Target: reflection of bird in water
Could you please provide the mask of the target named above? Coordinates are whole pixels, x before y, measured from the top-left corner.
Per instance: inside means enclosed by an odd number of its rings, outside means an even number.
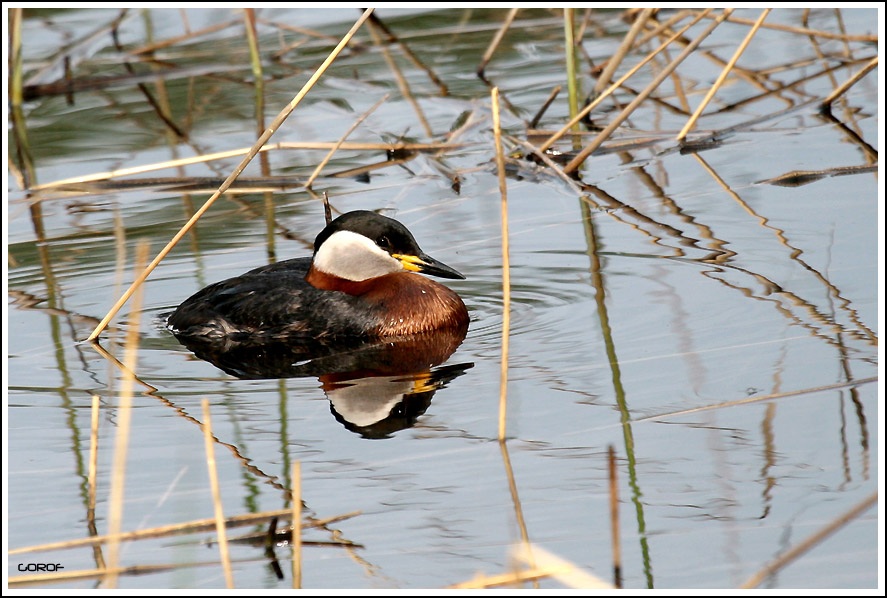
[[[369,211],[352,211],[336,218],[316,237],[313,257],[282,261],[255,269],[240,276],[209,285],[186,300],[168,317],[167,326],[179,337],[201,337],[240,342],[274,339],[382,338],[444,329],[467,331],[469,319],[467,309],[459,296],[446,286],[416,274],[421,272],[447,278],[464,278],[459,272],[427,255],[419,247],[411,233],[397,221]]]
[[[465,331],[442,330],[436,332],[397,337],[382,341],[293,343],[280,341],[265,343],[230,343],[204,337],[180,337],[180,341],[199,358],[209,362],[229,374],[244,379],[316,377],[330,401],[332,413],[346,428],[367,438],[384,438],[399,430],[412,426],[428,407],[435,392],[472,367],[473,363],[439,366],[453,354],[465,337]]]
[[[434,392],[474,364],[434,369],[451,356],[467,334],[469,315],[460,297],[449,288],[415,273],[420,272],[448,278],[464,278],[459,272],[423,253],[410,232],[398,221],[367,211],[354,211],[336,218],[316,237],[313,257],[284,260],[208,286],[188,298],[167,319],[167,326],[181,342],[196,355],[232,375],[244,379],[317,376],[330,401],[335,417],[350,429],[369,437],[381,437],[411,425],[427,408]]]
[[[404,375],[365,377],[331,383],[324,381],[323,388],[330,402],[331,413],[348,429],[366,438],[387,438],[394,432],[413,426],[430,405],[434,393],[462,374],[474,365],[469,363],[444,366],[422,373]]]

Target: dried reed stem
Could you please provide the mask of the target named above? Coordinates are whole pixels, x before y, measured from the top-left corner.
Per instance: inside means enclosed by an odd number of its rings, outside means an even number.
[[[527,141],[510,136],[506,136],[510,141],[526,149],[537,157],[573,191],[580,197],[583,193],[582,188],[577,184],[576,180],[565,174],[560,166],[548,155],[537,148]]]
[[[545,102],[541,106],[527,126],[531,129],[535,129],[546,111],[563,88],[559,85],[553,88]]]
[[[635,40],[644,27],[649,19],[658,9],[650,7],[643,9],[639,15],[637,16],[630,29],[623,39],[616,51],[607,61],[602,72],[599,76],[595,84],[594,89],[595,94],[599,94],[611,80],[613,75],[631,49]]]
[[[97,484],[96,479],[97,474],[100,408],[100,397],[93,393],[91,403],[90,448],[88,470],[88,502],[87,506],[88,516],[88,525],[91,537],[97,535],[97,529],[95,523],[95,512]],[[97,567],[101,568],[106,567],[101,547],[97,545],[93,547]]]
[[[336,151],[340,148],[347,138],[363,121],[388,99],[389,94],[386,94],[375,104],[356,120],[351,126],[329,151],[317,166],[304,185],[306,188],[310,189],[315,179],[319,176],[321,171],[332,158]]]
[[[526,559],[530,568],[535,569],[536,564],[532,557],[532,550],[525,518],[524,517],[512,466],[506,443],[504,439],[500,438],[499,443],[509,487],[514,509],[519,532],[525,549]]]
[[[765,401],[785,398],[819,392],[829,391],[858,386],[878,381],[879,377],[875,376],[850,381],[778,393],[757,396],[684,410],[671,412],[639,418],[632,420],[636,422],[674,417],[711,410],[751,404]]]
[[[196,533],[210,530],[215,527],[215,518],[206,518],[182,524],[173,524],[118,534],[119,541],[131,541],[189,533]],[[68,549],[105,543],[112,539],[109,535],[90,537],[30,546],[9,550],[7,555],[13,555],[37,552]],[[225,522],[227,527],[250,525],[261,523],[276,517],[288,516],[292,512],[290,508],[230,517]],[[330,522],[357,515],[358,511],[350,514],[313,523],[314,527]]]
[[[293,589],[301,589],[302,585],[302,545],[301,530],[302,508],[301,485],[301,469],[300,462],[296,461],[293,465],[292,470],[292,530],[291,534]]]
[[[635,47],[641,47],[654,38],[659,36],[665,32],[670,31],[672,26],[692,15],[700,16],[702,14],[707,14],[711,11],[709,10],[703,12],[687,9],[677,11],[670,17],[666,20],[662,22],[654,21],[651,23],[645,23],[645,26],[652,27],[638,39],[636,41]]]
[[[609,489],[610,505],[611,535],[611,539],[613,558],[613,574],[614,580],[613,585],[617,588],[622,588],[621,546],[620,541],[619,510],[619,505],[617,471],[615,449],[609,444],[608,452]]]
[[[843,526],[857,517],[878,503],[878,491],[875,492],[808,538],[769,563],[740,586],[741,590],[755,588],[769,576],[793,561],[812,548]]]
[[[381,52],[384,60],[387,63],[393,74],[399,90],[403,98],[412,106],[415,113],[428,138],[433,138],[433,132],[418,102],[415,98],[410,89],[409,84],[397,64],[394,60],[388,47],[381,38],[375,22],[370,20],[367,27],[375,44]]]
[[[478,77],[484,79],[484,72],[487,65],[491,59],[494,52],[500,43],[520,8],[512,8],[507,15],[499,29],[483,55],[481,62],[476,71]]]
[[[498,438],[501,442],[505,438],[508,371],[508,364],[510,325],[510,274],[507,187],[505,175],[505,162],[502,143],[499,108],[499,95],[498,88],[494,87],[491,91],[492,101],[492,116],[500,198],[502,229],[502,273],[503,297],[502,351],[500,365],[500,390]]]
[[[129,327],[127,332],[123,363],[126,367],[123,371],[117,414],[117,430],[115,439],[108,512],[108,533],[109,537],[107,566],[110,572],[104,580],[103,587],[115,589],[119,564],[120,531],[122,527],[123,507],[126,467],[132,412],[132,400],[139,341],[139,327],[142,293],[137,293],[131,305]],[[136,272],[146,263],[149,247],[145,241],[138,245],[134,264]]]
[[[719,76],[681,131],[677,137],[677,141],[681,142],[685,139],[688,132],[692,129],[699,117],[715,94],[722,85],[738,60],[743,53],[762,24],[772,9],[765,8],[754,25],[750,30],[731,58],[722,70]]]
[[[208,399],[202,399],[203,420],[203,428],[205,445],[206,459],[213,502],[215,524],[221,560],[227,588],[233,590],[234,586],[229,553],[224,513],[221,498],[214,448],[214,442],[209,404]]]
[[[294,98],[279,114],[251,148],[244,158],[218,189],[175,235],[171,241],[167,244],[110,310],[87,339],[92,342],[101,333],[110,321],[152,271],[211,206],[231,185],[265,144],[268,139],[275,133],[336,58],[374,9],[370,8],[365,11],[317,70]]]
[[[876,56],[857,73],[831,93],[821,104],[821,108],[825,110],[830,110],[830,106],[835,100],[846,92],[850,88],[878,65],[878,57]]]
[[[21,29],[23,10],[22,6],[8,9],[8,19],[9,49],[10,53],[9,60],[10,69],[9,84],[9,100],[12,106],[21,106],[23,102],[23,77],[22,38]]]
[[[572,8],[567,7],[563,9],[564,24],[564,39],[565,61],[568,95],[568,107],[571,118],[575,118],[579,111],[579,100],[580,88],[578,72],[578,67],[576,59],[576,45],[575,34],[574,13]],[[578,139],[573,139],[577,150],[581,143]],[[578,132],[578,123],[575,127],[574,132]]]
[[[858,35],[849,35],[845,33],[835,33],[830,31],[809,29],[810,28],[800,27],[775,23],[764,24],[765,29],[794,33],[805,36],[811,36],[848,42],[849,41],[878,43],[878,34]],[[733,23],[749,25],[753,24],[753,21],[742,17],[730,16],[726,21]]]
[[[518,545],[512,548],[512,556],[521,561],[530,565],[533,570],[537,567],[554,570],[550,575],[570,588],[590,590],[608,590],[613,589],[612,585],[591,573],[583,570],[574,564],[538,546]]]
[[[445,83],[435,74],[433,70],[422,62],[412,51],[407,44],[399,39],[376,14],[372,14],[369,20],[385,34],[387,43],[395,43],[399,45],[403,53],[416,67],[425,72],[428,77],[438,88],[441,94],[445,96],[448,95],[448,89]]]
[[[568,573],[572,571],[573,567],[568,565],[563,566],[546,567],[490,576],[480,575],[468,581],[448,586],[448,589],[482,589],[503,586],[509,586]]]
[[[81,183],[100,181],[159,170],[209,162],[217,160],[241,156],[249,153],[250,148],[237,149],[172,160],[151,164],[69,178],[30,187],[30,191],[41,191]],[[340,150],[363,151],[443,151],[465,147],[461,144],[445,143],[393,143],[371,142],[282,142],[263,146],[257,151],[262,152],[277,150],[328,150],[336,147]]]
[[[564,171],[569,174],[575,171],[631,114],[677,67],[684,60],[692,53],[705,38],[730,15],[733,9],[724,9],[721,15],[717,18],[668,65],[659,73],[643,91],[639,93],[619,115],[587,146],[572,160],[565,166]]]
[[[539,150],[543,152],[549,148],[562,137],[568,133],[574,125],[586,116],[606,98],[620,87],[627,80],[668,46],[702,18],[705,14],[714,9],[706,9],[669,38],[611,85],[588,104],[574,117],[556,133],[539,146]]]
[[[178,45],[183,42],[195,41],[197,39],[233,26],[237,24],[237,20],[232,19],[228,21],[213,25],[207,27],[196,31],[191,31],[185,34],[160,41],[154,42],[135,48],[128,50],[128,54],[135,56],[142,54],[153,53],[159,50]]]

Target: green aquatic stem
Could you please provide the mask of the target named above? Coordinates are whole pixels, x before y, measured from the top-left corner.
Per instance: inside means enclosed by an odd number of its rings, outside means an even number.
[[[564,8],[565,47],[566,72],[568,91],[568,99],[569,111],[571,119],[575,118],[579,111],[579,97],[581,92],[577,69],[574,14],[572,8]],[[579,126],[577,121],[572,128],[572,132],[579,132]],[[574,142],[577,151],[581,146],[578,137]]]
[[[620,368],[608,315],[602,265],[598,251],[598,241],[592,213],[587,202],[580,202],[590,260],[591,283],[595,291],[595,300],[607,357],[611,369],[614,395],[620,415],[629,480],[638,524],[638,534],[648,588],[653,589],[653,579],[650,564],[650,556],[642,497],[643,493],[639,487],[631,415],[628,405]]]

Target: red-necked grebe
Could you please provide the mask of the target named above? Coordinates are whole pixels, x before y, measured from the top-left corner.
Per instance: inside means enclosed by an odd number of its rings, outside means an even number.
[[[460,273],[423,252],[408,229],[397,221],[370,211],[352,211],[337,217],[315,239],[313,256],[282,261],[252,270],[242,275],[209,285],[182,303],[168,318],[167,325],[177,336],[213,338],[230,340],[303,339],[320,341],[352,337],[366,339],[425,333],[443,329],[467,331],[469,314],[459,295],[447,287],[415,273],[420,272],[450,279],[464,279]]]

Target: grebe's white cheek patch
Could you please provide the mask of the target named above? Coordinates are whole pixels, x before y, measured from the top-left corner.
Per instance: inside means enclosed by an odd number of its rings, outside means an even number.
[[[344,279],[354,281],[360,281],[403,270],[402,263],[380,248],[370,239],[362,235],[349,231],[338,231],[325,240],[314,257],[314,267],[323,272]]]

